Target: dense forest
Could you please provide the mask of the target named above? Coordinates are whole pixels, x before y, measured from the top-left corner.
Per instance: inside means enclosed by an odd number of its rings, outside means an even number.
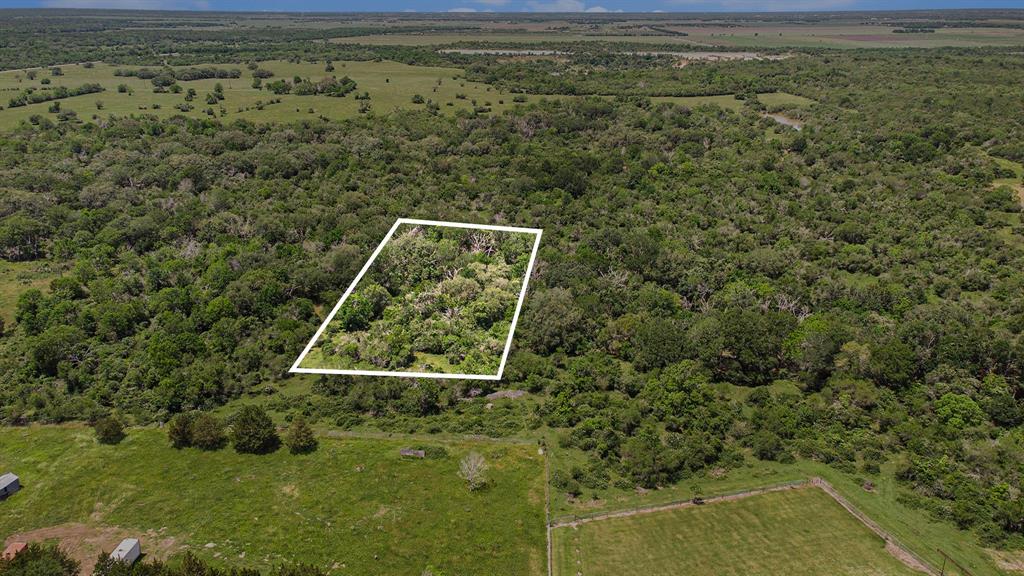
[[[48,291],[26,290],[0,340],[0,421],[11,423],[94,420],[113,411],[136,422],[167,421],[174,413],[213,407],[296,380],[287,369],[397,216],[544,228],[545,234],[502,387],[525,389],[542,399],[517,413],[482,416],[464,401],[471,384],[310,376],[311,392],[282,407],[334,425],[509,435],[546,426],[557,430],[561,443],[590,453],[589,464],[552,478],[558,489],[572,493],[603,485],[654,487],[738,463],[746,452],[764,460],[814,459],[869,476],[887,465],[906,488],[906,501],[978,533],[987,545],[1024,546],[1024,243],[1020,201],[1012,187],[992,184],[1013,175],[995,159],[1024,160],[1024,61],[1007,51],[948,49],[904,53],[807,51],[784,60],[636,69],[597,48],[559,61],[467,60],[467,77],[519,92],[619,95],[532,103],[502,115],[418,111],[281,125],[136,117],[81,124],[39,122],[0,136],[0,255],[11,261],[45,263],[56,275]],[[339,59],[358,56],[459,63],[466,59],[415,48],[370,48],[256,38],[250,46],[207,43],[219,31],[96,32],[115,45],[120,36],[194,35],[197,41],[180,45],[174,64],[247,62],[261,45],[274,56]],[[70,42],[38,51],[11,35],[0,49],[5,68],[98,58],[96,47]],[[783,89],[818,101],[812,108],[788,111],[806,123],[801,131],[775,126],[754,93]],[[647,96],[735,92],[747,99],[741,110],[654,103]],[[154,65],[152,52],[104,54],[110,62]]]
[[[497,374],[531,252],[533,234],[516,232],[404,224],[397,228],[354,291],[343,303],[314,346],[298,366],[305,368],[408,370],[462,374]]]

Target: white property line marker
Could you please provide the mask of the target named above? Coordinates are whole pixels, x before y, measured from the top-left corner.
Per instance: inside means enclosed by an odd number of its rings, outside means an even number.
[[[448,379],[500,380],[506,365],[515,330],[524,301],[529,281],[538,252],[543,230],[530,228],[399,218],[384,237],[335,306],[290,368],[289,372],[298,373],[406,377]],[[398,227],[404,224],[474,229],[535,234],[535,239],[502,355],[497,374],[461,374],[343,369],[315,368],[301,368],[300,364],[309,352],[385,246],[391,239]]]

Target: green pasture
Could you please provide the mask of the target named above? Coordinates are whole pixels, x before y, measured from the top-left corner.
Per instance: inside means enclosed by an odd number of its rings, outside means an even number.
[[[644,576],[665,575],[772,576],[783,574],[790,576],[910,576],[916,573],[888,552],[883,540],[858,521],[823,491],[813,488],[803,488],[692,507],[602,520],[552,530],[555,576]]]
[[[544,486],[543,459],[534,446],[463,441],[426,443],[447,449],[447,456],[434,459],[402,458],[398,450],[413,444],[411,440],[344,438],[321,438],[319,451],[299,457],[283,449],[268,455],[240,455],[229,448],[214,452],[171,448],[162,429],[133,429],[119,446],[99,445],[88,427],[0,428],[0,469],[14,471],[22,478],[25,489],[0,504],[0,540],[24,531],[76,523],[99,529],[115,527],[142,536],[143,551],[157,547],[150,531],[158,531],[161,539],[172,539],[171,559],[186,549],[215,562],[263,568],[300,559],[339,575],[420,574],[429,565],[450,574],[539,575],[545,572]],[[471,450],[481,453],[490,464],[488,487],[472,493],[457,475],[460,459]]]
[[[49,87],[64,86],[75,88],[87,83],[100,83],[106,91],[59,100],[62,110],[75,110],[79,119],[86,120],[114,115],[149,114],[166,117],[183,114],[194,118],[207,118],[206,108],[212,108],[216,117],[226,121],[238,119],[287,122],[324,116],[333,120],[359,115],[361,101],[354,98],[358,94],[368,93],[372,113],[385,113],[400,109],[425,108],[426,104],[413,104],[413,97],[417,95],[437,103],[444,114],[486,106],[496,113],[514,106],[513,95],[501,92],[489,85],[463,80],[461,69],[405,65],[394,62],[334,62],[334,72],[325,72],[325,63],[291,63],[283,61],[260,62],[260,67],[274,72],[275,77],[263,80],[264,89],[253,89],[251,73],[243,64],[215,64],[217,68],[242,70],[241,78],[185,81],[179,83],[185,91],[193,87],[198,94],[191,104],[194,108],[186,113],[174,107],[185,102],[185,93],[154,93],[152,81],[131,77],[114,76],[117,67],[97,62],[91,69],[78,64],[61,66],[62,76],[51,76],[49,69],[37,69],[37,78],[29,80],[24,70],[0,72],[0,130],[9,129],[37,114],[56,120],[57,115],[48,112],[49,102],[14,108],[7,107],[10,99],[31,86],[40,91],[48,87],[40,83],[45,77],[51,81]],[[358,83],[356,91],[340,98],[318,95],[302,96],[290,94],[276,95],[266,89],[266,84],[280,78],[291,80],[296,76],[317,81],[332,75],[340,78],[347,75]],[[206,104],[206,94],[213,92],[216,83],[223,85],[225,100],[213,105]],[[132,93],[118,93],[119,84],[127,85]],[[540,96],[521,95],[526,102],[539,100]],[[280,103],[268,103],[279,98]]]

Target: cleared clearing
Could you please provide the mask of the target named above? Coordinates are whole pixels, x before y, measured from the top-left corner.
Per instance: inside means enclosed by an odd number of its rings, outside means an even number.
[[[654,576],[668,575],[805,576],[895,576],[921,574],[908,567],[886,550],[886,544],[820,489],[800,488],[700,506],[615,518],[552,530],[555,575],[560,576]]]

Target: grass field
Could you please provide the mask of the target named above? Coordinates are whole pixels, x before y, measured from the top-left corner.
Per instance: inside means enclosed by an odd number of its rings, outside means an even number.
[[[719,26],[665,25],[660,26],[686,35],[658,35],[646,30],[641,34],[613,33],[611,29],[590,33],[575,31],[559,32],[542,30],[516,33],[502,30],[457,33],[453,32],[395,34],[379,34],[332,39],[339,43],[382,45],[445,45],[460,42],[516,44],[534,44],[550,42],[580,42],[587,41],[622,42],[700,47],[829,48],[907,48],[1005,46],[1024,45],[1024,31],[1010,28],[943,28],[927,34],[896,34],[891,27],[851,24],[819,24],[787,25],[766,23],[762,25]]]
[[[185,102],[184,94],[154,93],[150,80],[113,75],[117,67],[99,63],[89,69],[77,64],[62,66],[63,75],[54,77],[46,70],[41,70],[35,80],[29,80],[24,71],[0,72],[0,118],[0,130],[14,127],[36,113],[56,119],[56,114],[48,114],[49,102],[8,109],[7,102],[27,87],[44,88],[40,83],[43,78],[51,79],[50,87],[63,86],[74,88],[86,83],[100,83],[107,91],[62,99],[61,108],[74,110],[83,121],[98,116],[148,114],[164,117],[182,114],[198,118],[207,118],[205,97],[219,81],[223,86],[225,99],[212,107],[217,115],[227,121],[238,119],[285,122],[313,118],[319,115],[334,119],[356,116],[359,112],[360,101],[355,99],[356,94],[369,93],[372,112],[382,113],[400,109],[424,108],[425,104],[414,104],[412,100],[415,95],[437,102],[444,113],[472,109],[474,105],[487,106],[496,112],[513,107],[512,95],[501,93],[490,85],[461,80],[462,69],[418,66],[411,66],[394,62],[334,62],[334,72],[326,72],[324,63],[292,63],[281,61],[261,62],[260,67],[274,72],[275,77],[265,80],[264,84],[279,78],[290,80],[296,75],[316,81],[331,75],[341,78],[346,75],[357,82],[357,91],[341,98],[319,95],[301,96],[288,94],[276,95],[269,91],[252,88],[251,73],[243,66],[228,64],[213,65],[223,69],[240,68],[243,76],[236,79],[186,81],[179,84],[185,89],[193,88],[199,93],[192,103],[194,109],[184,113],[174,106]],[[117,92],[118,84],[125,84],[133,90],[133,94]],[[540,96],[523,95],[527,102],[539,100]],[[266,104],[269,100],[281,98],[281,103]],[[219,110],[223,105],[226,114],[222,117]],[[102,109],[97,108],[96,101],[102,101]],[[264,103],[262,109],[256,109],[259,101]]]
[[[18,297],[25,291],[34,288],[46,291],[52,279],[56,277],[56,273],[50,270],[48,265],[44,263],[28,262],[10,262],[0,259],[0,318],[9,325],[13,322]]]
[[[238,455],[230,449],[213,452],[171,449],[162,430],[136,428],[120,446],[101,446],[94,441],[91,430],[79,427],[0,428],[0,469],[15,471],[23,480],[24,490],[0,504],[0,538],[46,527],[43,536],[71,535],[94,542],[141,534],[144,552],[172,558],[187,549],[216,562],[264,568],[299,558],[338,574],[419,574],[429,564],[449,574],[543,575],[545,555],[543,458],[532,445],[455,442],[443,444],[449,456],[439,459],[402,459],[397,451],[411,443],[388,439],[322,439],[319,451],[307,456],[294,456],[283,450],[264,456]],[[491,465],[489,487],[472,493],[456,475],[460,457],[472,449],[484,455]]]
[[[908,576],[916,573],[886,551],[885,542],[860,523],[823,491],[812,488],[803,488],[694,507],[604,520],[553,530],[555,576],[622,576],[701,575],[772,576],[783,574],[790,576]]]
[[[217,117],[225,121],[240,119],[262,122],[287,122],[324,116],[333,119],[358,116],[360,102],[351,94],[345,97],[278,95],[252,88],[249,71],[242,67],[242,78],[180,82],[183,89],[194,88],[198,93],[191,111],[182,112],[174,106],[185,102],[185,94],[153,93],[153,86],[149,80],[114,75],[115,67],[97,63],[92,69],[76,64],[62,66],[63,75],[54,77],[43,69],[34,81],[27,78],[24,71],[0,72],[0,120],[0,130],[8,130],[37,114],[56,120],[56,114],[48,112],[49,102],[7,109],[6,103],[28,87],[45,88],[40,83],[43,78],[51,79],[50,87],[62,86],[76,88],[86,83],[100,83],[106,91],[59,100],[62,110],[74,110],[80,119],[104,118],[113,115],[150,114],[165,118],[181,114],[197,118],[207,118],[205,98],[219,81],[223,86],[225,99],[213,108]],[[334,62],[334,73],[325,73],[323,64],[272,62],[261,62],[260,67],[273,71],[276,78],[290,79],[296,75],[316,81],[332,74],[338,77],[347,75],[357,82],[357,93],[369,92],[373,113],[385,113],[397,110],[424,108],[424,104],[413,104],[413,96],[420,95],[439,103],[442,113],[472,109],[474,105],[487,106],[494,112],[500,112],[516,105],[511,94],[501,92],[490,85],[463,80],[461,69],[413,66],[392,62]],[[685,97],[656,97],[652,99],[691,106],[713,103],[729,109],[739,109],[744,103],[730,95]],[[806,105],[814,101],[784,92],[758,95],[766,105]],[[526,102],[567,97],[556,95],[516,95]],[[118,84],[126,84],[134,93],[118,93]],[[228,69],[240,67],[231,64],[214,66]],[[280,97],[281,103],[265,104]],[[97,101],[102,102],[102,109],[97,108]]]
[[[974,534],[957,529],[953,524],[935,519],[923,510],[911,508],[900,501],[899,495],[904,491],[895,480],[891,466],[885,466],[882,474],[860,477],[842,473],[824,464],[802,460],[791,464],[751,460],[744,466],[726,471],[713,477],[698,477],[644,493],[610,487],[599,490],[586,489],[580,498],[574,500],[554,489],[551,494],[551,515],[556,523],[609,512],[661,505],[689,500],[696,495],[711,496],[761,488],[817,476],[826,480],[847,500],[916,553],[934,565],[942,565],[941,549],[969,569],[976,576],[999,576],[1004,574],[997,566],[990,552],[981,546]],[[550,437],[547,443],[552,470],[567,472],[574,465],[585,465],[585,454],[577,450],[562,448]],[[863,479],[869,479],[876,485],[870,493],[862,488]]]

